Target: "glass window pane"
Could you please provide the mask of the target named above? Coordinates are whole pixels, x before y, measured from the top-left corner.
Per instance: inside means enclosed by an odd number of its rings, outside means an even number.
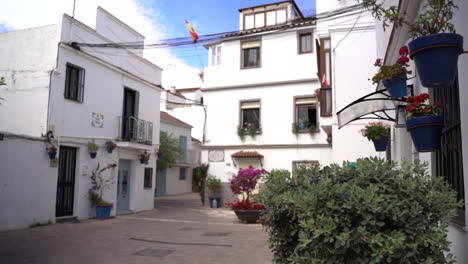
[[[325,54],[325,67],[326,77],[328,84],[331,84],[331,71],[330,73],[331,67],[330,68],[331,60],[331,55],[329,51],[326,51]]]
[[[215,65],[216,52],[216,48],[214,47],[212,47],[211,50],[211,65]]]
[[[221,62],[221,46],[219,46],[217,47],[216,58],[216,64],[218,64],[218,66]]]
[[[275,25],[276,23],[276,11],[271,11],[266,13],[266,25],[268,26]]]
[[[264,13],[260,13],[255,15],[255,27],[257,28],[266,26],[265,25],[265,15]]]
[[[250,29],[254,28],[254,15],[249,15],[245,16],[245,23],[244,28],[246,29]]]
[[[286,10],[284,9],[282,10],[277,10],[277,24],[285,23],[286,21]]]
[[[254,127],[259,128],[260,124],[259,123],[259,110],[258,108],[256,109],[244,109],[242,110],[243,120],[243,127],[246,128],[254,126]]]

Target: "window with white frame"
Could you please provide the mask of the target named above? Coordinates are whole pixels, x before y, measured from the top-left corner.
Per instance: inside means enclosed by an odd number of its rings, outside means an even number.
[[[221,63],[221,55],[222,49],[221,45],[216,45],[218,46],[212,46],[211,49],[211,65],[220,65]]]
[[[276,10],[271,10],[264,12],[259,12],[252,14],[244,14],[244,24],[243,29],[246,30],[255,28],[259,28],[267,26],[271,26],[279,24],[283,24],[287,22],[287,8],[281,8]]]
[[[303,97],[295,98],[295,125],[298,131],[307,130],[311,128],[315,130],[318,124],[317,113],[317,102],[316,97]]]
[[[84,69],[73,64],[67,63],[66,67],[64,97],[71,100],[79,102],[83,102],[84,85],[84,81],[85,71]]]

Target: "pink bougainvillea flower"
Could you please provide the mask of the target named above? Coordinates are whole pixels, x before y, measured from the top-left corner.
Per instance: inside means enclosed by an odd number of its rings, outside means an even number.
[[[409,51],[407,46],[402,46],[399,51],[400,56],[401,55],[405,55],[405,56],[409,54]]]

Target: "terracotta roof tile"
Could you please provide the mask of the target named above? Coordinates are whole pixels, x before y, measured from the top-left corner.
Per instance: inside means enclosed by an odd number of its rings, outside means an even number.
[[[236,158],[243,157],[262,157],[264,156],[256,151],[240,151],[231,155],[231,157],[238,157]]]
[[[160,116],[161,122],[163,122],[171,124],[178,126],[190,128],[194,128],[192,126],[180,120],[164,111],[160,111]]]

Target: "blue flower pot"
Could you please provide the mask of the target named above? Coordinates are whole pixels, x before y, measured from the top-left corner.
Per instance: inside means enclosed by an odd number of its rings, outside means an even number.
[[[445,87],[450,86],[454,82],[457,70],[458,57],[463,51],[463,37],[457,34],[449,33],[441,33],[439,34],[433,34],[417,38],[408,44],[411,58],[415,61],[416,66],[419,77],[423,86],[431,88]]]
[[[387,145],[389,138],[389,136],[380,136],[382,137],[378,140],[373,140],[374,146],[375,146],[375,150],[378,152],[386,151]]]
[[[54,160],[56,157],[56,153],[58,152],[53,151],[55,152],[50,151],[49,153],[48,151],[48,155],[51,160]]]
[[[112,148],[108,148],[107,151],[108,153],[112,153],[113,151],[113,149]]]
[[[439,116],[424,116],[420,117],[415,117],[410,119],[406,121],[407,129],[411,134],[413,141],[415,147],[418,152],[428,152],[436,150],[440,147],[441,136],[444,123],[443,117]]]
[[[221,206],[221,198],[219,197],[207,197],[209,198],[210,208],[220,208]],[[215,204],[215,200],[216,202],[216,207]]]
[[[97,155],[97,152],[89,152],[91,159],[95,159],[96,155]]]
[[[387,90],[392,98],[399,98],[403,97],[407,95],[407,84],[406,75],[404,78],[400,78],[396,77],[391,79],[384,80],[382,81],[383,85],[387,88]]]
[[[96,218],[99,219],[106,219],[110,217],[110,213],[111,211],[112,205],[96,205]]]

